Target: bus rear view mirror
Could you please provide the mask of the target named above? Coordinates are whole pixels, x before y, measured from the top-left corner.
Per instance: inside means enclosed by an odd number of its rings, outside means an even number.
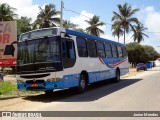
[[[13,44],[17,44],[17,41],[15,41],[10,44],[12,45],[6,45],[4,52],[4,55],[10,55],[14,56],[15,46],[14,48]]]
[[[10,55],[14,56],[14,53],[15,49],[13,45],[6,45],[4,53],[4,55]]]

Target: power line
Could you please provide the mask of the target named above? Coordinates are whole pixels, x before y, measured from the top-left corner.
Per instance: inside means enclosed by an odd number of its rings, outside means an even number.
[[[65,11],[69,11],[80,15],[88,18],[91,19],[91,17],[85,15],[80,13],[73,10],[72,10],[65,8],[64,9]],[[109,23],[105,23],[107,24],[112,26],[113,25]]]
[[[91,19],[91,17],[84,15],[75,11],[68,9],[64,8],[65,11],[69,11],[80,15]]]
[[[160,33],[160,32],[153,32],[147,31],[149,32],[145,31],[148,33]]]

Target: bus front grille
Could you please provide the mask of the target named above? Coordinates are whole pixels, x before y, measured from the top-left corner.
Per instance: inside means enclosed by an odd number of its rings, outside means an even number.
[[[28,80],[25,82],[29,84],[36,83],[44,83],[46,81],[42,80]]]
[[[27,79],[38,78],[42,78],[50,75],[48,72],[47,74],[43,74],[35,75],[22,75],[19,77]]]

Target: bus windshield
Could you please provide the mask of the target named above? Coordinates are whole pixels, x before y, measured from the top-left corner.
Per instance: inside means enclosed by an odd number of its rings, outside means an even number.
[[[56,38],[58,37],[45,37],[47,38],[43,37],[45,38],[40,38],[32,40],[27,40],[19,43],[18,46],[18,60],[17,64],[19,65],[30,64],[35,63],[33,64],[39,63],[56,62],[60,62],[60,43],[58,39]]]
[[[48,37],[38,38],[30,40],[26,40],[18,43],[18,49],[17,66],[17,73],[28,73],[41,72],[60,71],[63,69],[60,54],[60,46],[61,40],[59,36],[51,36],[53,37]]]

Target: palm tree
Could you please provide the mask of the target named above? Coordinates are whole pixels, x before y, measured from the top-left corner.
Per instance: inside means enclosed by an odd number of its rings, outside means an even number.
[[[17,16],[18,15],[13,12],[16,10],[16,9],[12,7],[11,8],[8,4],[4,3],[2,4],[0,4],[0,21],[9,21],[14,20]]]
[[[86,32],[93,35],[98,36],[100,36],[100,34],[104,34],[104,31],[99,28],[99,26],[102,26],[106,24],[104,22],[100,22],[99,17],[95,15],[94,14],[93,18],[89,19],[90,20],[85,20],[85,22],[87,22],[90,26],[86,28]]]
[[[60,18],[56,16],[59,15],[60,12],[56,10],[55,5],[53,4],[48,4],[50,5],[45,5],[45,7],[43,10],[39,5],[39,11],[40,9],[39,15],[38,13],[37,18],[34,23],[33,28],[38,28],[36,27],[41,28],[56,27],[58,25],[55,25],[60,23]]]
[[[79,32],[85,33],[87,32],[83,29],[81,28],[76,28],[75,30]]]
[[[119,24],[116,22],[115,21],[112,25],[112,29],[111,27],[113,36],[117,36],[118,38],[118,43],[119,41],[120,36],[122,36],[124,32],[121,27],[120,24]]]
[[[113,22],[117,22],[117,24],[118,24],[123,28],[124,34],[124,45],[125,43],[125,36],[127,32],[128,34],[131,29],[134,29],[132,24],[135,23],[137,24],[138,23],[138,19],[133,17],[132,16],[138,11],[140,10],[138,9],[132,9],[131,5],[128,5],[128,3],[126,3],[122,5],[118,4],[117,6],[119,10],[119,13],[115,12],[116,11],[113,11],[114,17],[113,15],[112,20]]]
[[[134,29],[133,30],[134,34],[132,36],[135,42],[136,41],[139,43],[144,40],[144,35],[146,37],[150,37],[143,32],[144,31],[148,29],[144,27],[143,24],[139,23],[139,24],[136,25],[138,26],[134,25]]]
[[[77,29],[75,28],[79,25],[75,24],[74,24],[67,20],[64,20],[63,23],[63,27],[66,28],[70,28]]]

